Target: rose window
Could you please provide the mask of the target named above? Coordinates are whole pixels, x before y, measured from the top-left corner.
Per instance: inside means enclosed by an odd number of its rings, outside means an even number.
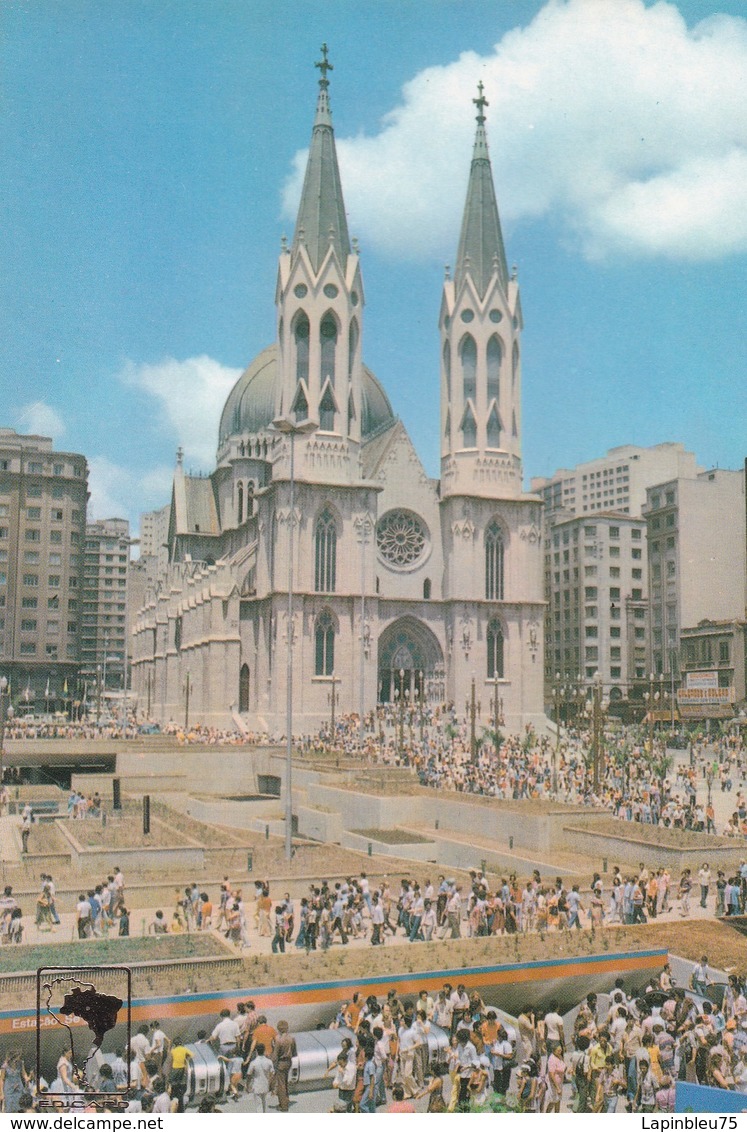
[[[427,542],[427,531],[421,520],[410,512],[402,510],[393,510],[384,515],[377,524],[377,545],[379,553],[383,560],[395,568],[405,568],[416,564],[423,556]]]

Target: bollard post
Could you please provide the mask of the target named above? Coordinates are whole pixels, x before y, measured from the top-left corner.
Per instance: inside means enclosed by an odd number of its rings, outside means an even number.
[[[369,858],[370,857],[372,856],[372,843],[368,842],[367,850]]]
[[[143,795],[143,834],[147,836],[150,832],[150,795]]]
[[[440,824],[439,820],[437,817],[435,820],[435,830],[439,830]]]
[[[269,840],[270,829],[269,824],[266,824],[265,829],[265,840]]]
[[[513,851],[514,840],[513,836],[509,836],[509,849]]]
[[[253,871],[253,855],[251,851],[247,855],[247,872],[250,873]]]
[[[485,858],[481,859],[481,871],[485,876],[487,869],[487,862]]]
[[[603,873],[607,874],[608,868],[608,860],[605,856],[602,863],[603,865]]]

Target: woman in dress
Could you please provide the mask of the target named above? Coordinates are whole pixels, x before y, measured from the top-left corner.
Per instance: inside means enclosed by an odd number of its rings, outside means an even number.
[[[592,927],[600,927],[603,925],[604,911],[604,905],[601,887],[593,886],[590,898],[590,907],[591,923]]]
[[[11,1049],[0,1069],[0,1109],[5,1113],[13,1113],[20,1112],[20,1099],[23,1094],[30,1091],[30,1078],[27,1072],[19,1049]]]
[[[547,1067],[547,1103],[545,1109],[546,1113],[554,1112],[559,1114],[566,1068],[562,1052],[562,1045],[558,1043],[552,1049],[548,1058]]]
[[[265,1047],[263,1043],[258,1043],[255,1048],[256,1055],[251,1061],[247,1058],[244,1064],[248,1066],[246,1074],[246,1081],[247,1087],[259,1101],[259,1111],[266,1113],[267,1096],[270,1091],[270,1086],[274,1068],[272,1060],[265,1054]]]
[[[78,1091],[74,1078],[73,1052],[71,1047],[66,1047],[63,1052],[57,1063],[57,1077],[52,1083],[49,1091],[52,1093],[64,1094],[70,1097]]]

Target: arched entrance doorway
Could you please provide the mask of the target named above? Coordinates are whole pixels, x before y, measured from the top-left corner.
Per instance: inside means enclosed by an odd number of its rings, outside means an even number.
[[[248,665],[244,664],[240,671],[239,704],[239,712],[242,713],[248,712],[250,707],[250,670]]]
[[[378,701],[384,703],[393,702],[403,694],[413,698],[432,699],[431,690],[434,686],[434,680],[443,670],[443,655],[439,642],[431,630],[417,619],[408,616],[399,619],[385,629],[379,638],[378,649]]]

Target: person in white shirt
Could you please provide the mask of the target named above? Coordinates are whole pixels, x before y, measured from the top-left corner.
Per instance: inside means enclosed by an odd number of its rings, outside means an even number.
[[[453,1009],[449,995],[445,989],[441,989],[434,1004],[433,1021],[448,1033],[451,1031],[453,1013]]]
[[[148,1027],[144,1024],[131,1039],[130,1044],[130,1049],[135,1052],[139,1062],[144,1062],[151,1052],[151,1044],[148,1038]]]
[[[565,1045],[565,1038],[562,1018],[557,1011],[558,1006],[557,1002],[552,1002],[550,1006],[550,1010],[545,1016],[546,1040],[548,1049],[558,1044]]]
[[[414,1026],[409,1027],[402,1026],[399,1032],[400,1077],[405,1091],[405,1098],[413,1098],[418,1093],[418,1085],[414,1075],[415,1052],[418,1041]]]
[[[385,918],[383,906],[378,892],[375,892],[372,899],[371,911],[372,931],[371,942],[373,946],[385,944],[383,931]]]
[[[469,1008],[469,997],[463,984],[459,984],[451,996],[452,1014],[452,1029],[455,1033],[461,1025]]]
[[[155,1098],[151,1111],[154,1113],[170,1113],[172,1110],[172,1100],[168,1085],[164,1085],[162,1090]]]
[[[76,920],[78,939],[84,939],[89,938],[92,933],[92,927],[91,906],[85,895],[81,892],[76,907]]]
[[[160,1071],[170,1044],[170,1042],[164,1031],[160,1027],[160,1022],[154,1021],[151,1025],[151,1047],[150,1056],[156,1060]]]
[[[235,1052],[240,1035],[240,1028],[237,1022],[230,1017],[230,1010],[224,1009],[221,1013],[221,1020],[217,1023],[212,1032],[210,1040],[217,1040],[220,1045],[220,1051],[224,1056]]]

